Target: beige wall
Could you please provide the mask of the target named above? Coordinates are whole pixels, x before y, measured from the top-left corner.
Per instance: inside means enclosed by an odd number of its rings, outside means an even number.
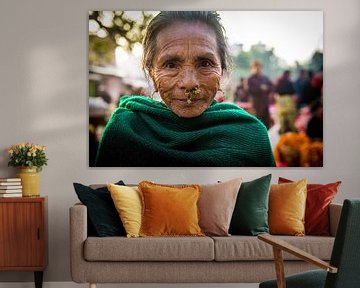
[[[6,148],[11,144],[23,141],[31,141],[48,145],[49,166],[41,173],[41,194],[49,196],[49,265],[45,275],[45,281],[69,281],[68,209],[77,199],[71,185],[73,181],[88,183],[124,180],[129,183],[136,183],[143,178],[161,182],[184,183],[199,182],[203,183],[229,179],[240,175],[249,180],[269,172],[273,173],[275,181],[280,176],[295,178],[307,177],[313,182],[324,183],[341,179],[343,184],[336,200],[341,201],[347,197],[359,197],[360,183],[360,135],[359,131],[360,115],[359,111],[360,103],[360,4],[358,0],[337,1],[319,0],[290,1],[286,0],[221,1],[216,0],[200,1],[176,1],[178,5],[171,1],[91,1],[1,0],[0,5],[0,140],[0,177],[13,176],[16,170],[7,167]],[[235,169],[171,168],[121,169],[89,169],[87,161],[87,11],[93,9],[110,9],[157,10],[163,8],[170,9],[267,10],[324,10],[325,84],[324,88],[325,116],[325,168],[307,169]],[[28,273],[0,273],[0,281],[32,281],[32,275]]]

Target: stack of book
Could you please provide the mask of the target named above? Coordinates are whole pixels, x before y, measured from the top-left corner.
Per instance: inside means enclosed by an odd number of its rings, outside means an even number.
[[[0,198],[9,197],[22,197],[22,190],[21,179],[19,178],[0,178]]]

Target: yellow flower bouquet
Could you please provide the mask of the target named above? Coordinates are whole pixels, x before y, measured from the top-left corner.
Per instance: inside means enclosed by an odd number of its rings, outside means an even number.
[[[40,172],[43,166],[47,165],[48,160],[45,153],[46,147],[43,145],[39,145],[27,142],[28,143],[22,143],[9,146],[8,152],[10,156],[10,161],[8,162],[8,166],[21,167],[36,167],[37,171]]]

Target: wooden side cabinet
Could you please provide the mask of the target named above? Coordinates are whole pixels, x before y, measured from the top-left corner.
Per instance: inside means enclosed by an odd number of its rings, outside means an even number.
[[[33,197],[25,198],[0,198],[0,271],[30,271],[34,272],[36,288],[41,288],[43,280],[43,272],[47,265],[47,197]]]

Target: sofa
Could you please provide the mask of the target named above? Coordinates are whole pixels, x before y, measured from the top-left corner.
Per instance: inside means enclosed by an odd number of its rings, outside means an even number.
[[[274,278],[275,272],[271,246],[259,240],[255,236],[203,237],[155,237],[137,238],[115,237],[94,237],[88,235],[87,209],[85,205],[78,203],[70,208],[70,245],[71,273],[73,281],[80,283],[89,283],[91,288],[95,288],[97,283],[255,283]],[[330,236],[280,236],[280,238],[326,261],[330,259],[333,244],[342,207],[340,204],[331,203],[329,208]],[[286,275],[308,270],[314,268],[309,264],[298,260],[294,257],[285,253],[283,258],[286,262],[285,270]]]

